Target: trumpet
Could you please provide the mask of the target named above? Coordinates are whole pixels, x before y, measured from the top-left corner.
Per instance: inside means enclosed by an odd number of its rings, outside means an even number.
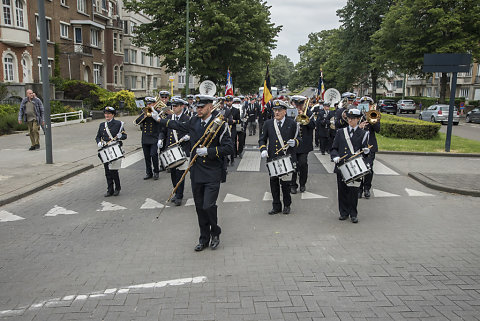
[[[166,116],[166,111],[171,108],[169,107],[158,97],[156,101],[153,105],[144,107],[141,114],[133,121],[134,126],[135,125],[139,125],[148,117],[152,117],[153,111],[157,108],[161,108],[161,111],[159,112],[159,116],[163,118],[167,117]]]
[[[309,118],[306,114],[308,107],[310,99],[309,97],[304,105],[304,107],[303,112],[298,115],[295,119],[295,121],[301,125],[308,125],[310,121],[310,116]]]

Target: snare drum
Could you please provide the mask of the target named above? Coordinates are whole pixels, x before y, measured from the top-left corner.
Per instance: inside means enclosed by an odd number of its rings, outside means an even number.
[[[159,156],[160,160],[162,164],[166,169],[170,169],[175,168],[183,164],[187,159],[187,157],[185,151],[178,145],[167,148],[164,152],[162,152]]]
[[[105,163],[109,163],[124,157],[124,153],[119,142],[115,142],[111,144],[106,146],[105,146],[98,151],[98,155],[102,162]]]
[[[294,169],[293,164],[289,155],[285,155],[277,158],[269,162],[267,162],[267,166],[269,173],[270,177],[274,177],[281,176],[294,172]]]
[[[355,181],[359,180],[364,176],[370,173],[370,165],[365,163],[362,156],[360,155],[346,162],[338,167],[341,172],[344,181],[347,185],[351,184],[355,184]]]

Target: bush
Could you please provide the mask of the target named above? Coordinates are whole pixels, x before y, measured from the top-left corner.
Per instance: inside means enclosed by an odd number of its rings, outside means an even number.
[[[106,105],[106,101],[112,97],[115,93],[110,92],[103,88],[95,84],[82,81],[74,80],[66,80],[63,85],[64,95],[66,99],[83,100],[85,105],[89,106],[93,109],[99,110],[103,109]]]
[[[19,107],[21,106],[17,105],[1,104],[0,105],[0,118],[2,118],[6,116],[6,115],[13,114],[18,115]]]
[[[12,114],[1,115],[0,118],[0,135],[9,134],[15,131],[25,130],[29,127],[24,123],[20,124],[18,124],[18,113],[10,113]]]
[[[117,109],[121,108],[120,107],[120,102],[123,101],[124,103],[123,109],[132,112],[138,111],[135,102],[135,97],[133,93],[133,92],[126,90],[120,90],[122,91],[115,92],[112,97],[111,97],[107,100],[105,105],[107,106],[111,106]]]
[[[380,133],[382,136],[395,138],[418,139],[431,139],[437,137],[441,124],[436,123],[432,123],[417,119],[400,117],[383,113],[381,116],[381,128]]]

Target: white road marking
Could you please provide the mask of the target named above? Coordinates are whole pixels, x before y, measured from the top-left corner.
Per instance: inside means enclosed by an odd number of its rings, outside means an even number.
[[[250,172],[254,171],[256,172],[260,171],[261,157],[259,152],[257,151],[245,151],[239,164],[236,170],[237,172],[240,171],[245,171]]]
[[[263,199],[263,201],[269,201],[273,200],[272,194],[269,192],[265,192]]]
[[[130,290],[137,289],[160,288],[168,286],[178,286],[186,284],[195,284],[207,282],[207,277],[203,276],[198,276],[198,277],[178,279],[157,282],[127,286],[118,289],[114,288],[105,290],[103,293],[99,292],[95,292],[90,294],[76,295],[69,295],[62,298],[56,298],[32,304],[29,306],[13,309],[0,311],[0,318],[22,314],[27,310],[39,309],[45,307],[54,306],[64,301],[83,300],[100,298],[107,296],[113,296],[116,294],[122,294],[129,293]]]
[[[398,197],[401,195],[394,194],[387,192],[376,189],[373,189],[374,196],[377,197]]]
[[[0,181],[5,180],[6,180],[12,177],[13,176],[8,176],[0,175]]]
[[[331,159],[329,154],[323,155],[320,153],[313,153],[324,167],[328,173],[333,173],[335,165],[334,162],[331,162]]]
[[[139,152],[133,154],[126,157],[122,160],[122,163],[121,168],[126,168],[132,165],[140,160],[144,158],[143,151],[139,151]]]
[[[57,206],[59,205],[54,205],[54,207],[48,211],[45,215],[46,216],[52,216],[63,215],[67,215],[78,214],[78,213],[72,210],[68,210],[63,207]]]
[[[184,206],[193,206],[194,204],[194,200],[193,198],[189,198],[189,200],[188,198]]]
[[[122,206],[111,203],[110,202],[102,201],[101,205],[102,207],[101,209],[97,209],[97,211],[110,211],[125,210],[126,208]]]
[[[301,194],[301,199],[323,199],[327,198],[327,197],[309,192],[304,192],[302,193]]]
[[[24,218],[13,214],[7,211],[3,210],[1,211],[0,212],[0,222],[7,222],[12,221],[23,220]]]
[[[374,175],[399,175],[398,173],[386,166],[377,160],[375,160],[374,163],[373,167],[374,171]]]
[[[163,208],[164,206],[164,205],[150,198],[146,198],[145,202],[144,203],[140,208],[143,209],[150,209]]]
[[[421,196],[435,196],[435,195],[423,192],[420,191],[407,188],[405,188],[405,190],[409,196],[414,196],[412,197]]]
[[[225,197],[223,202],[225,203],[234,202],[249,202],[250,200],[233,194],[229,194],[227,193]]]

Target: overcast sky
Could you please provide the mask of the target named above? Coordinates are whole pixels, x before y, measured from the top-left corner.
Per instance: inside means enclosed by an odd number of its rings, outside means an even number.
[[[274,57],[279,54],[287,55],[296,65],[300,58],[297,50],[299,45],[305,44],[308,40],[308,35],[312,32],[316,32],[336,28],[341,26],[335,12],[346,4],[347,0],[266,0],[271,7],[271,17],[273,22],[277,25],[282,25],[283,27],[277,38],[277,48],[272,51],[272,56]]]

